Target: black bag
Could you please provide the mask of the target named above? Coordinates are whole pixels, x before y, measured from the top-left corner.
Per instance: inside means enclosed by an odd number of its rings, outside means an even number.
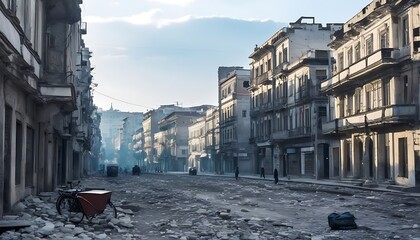
[[[349,212],[345,212],[343,213],[331,213],[328,217],[328,223],[332,230],[342,230],[355,229],[357,228],[357,224],[355,223],[355,219],[354,215]]]

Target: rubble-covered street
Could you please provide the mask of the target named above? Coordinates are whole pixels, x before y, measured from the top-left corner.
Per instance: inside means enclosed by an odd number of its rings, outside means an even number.
[[[118,219],[113,219],[109,222],[99,216],[90,223],[86,220],[77,225],[66,222],[58,215],[55,209],[56,193],[45,193],[35,197],[28,197],[15,208],[23,210],[23,212],[5,216],[6,220],[25,220],[31,222],[33,226],[22,229],[17,232],[10,231],[0,235],[1,239],[416,239],[420,239],[420,211],[418,198],[396,193],[368,191],[334,186],[325,186],[302,183],[280,182],[277,186],[271,181],[241,178],[237,182],[233,177],[191,176],[184,174],[143,174],[139,176],[123,175],[114,178],[94,177],[83,179],[82,183],[84,187],[103,187],[113,192],[112,200],[119,211]],[[334,211],[339,212],[349,211],[355,215],[359,229],[332,231],[328,225],[327,216]]]

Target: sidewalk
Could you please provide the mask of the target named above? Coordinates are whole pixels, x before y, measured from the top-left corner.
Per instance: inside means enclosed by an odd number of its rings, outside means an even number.
[[[369,191],[386,192],[409,197],[420,197],[420,192],[409,192],[407,191],[412,188],[398,185],[383,184],[379,184],[374,187],[364,186],[360,186],[360,181],[354,181],[352,184],[350,180],[340,181],[342,180],[326,179],[320,180],[308,178],[291,177],[291,178],[283,177],[279,178],[279,182],[288,183],[286,182],[297,183],[301,183],[321,185],[329,186],[344,187]],[[274,182],[273,175],[266,175],[266,178],[260,178],[259,174],[251,175],[246,175],[240,174],[239,177],[241,178],[265,181]],[[198,175],[202,175],[218,177],[222,177],[235,178],[233,173],[218,174],[203,172],[199,172]]]

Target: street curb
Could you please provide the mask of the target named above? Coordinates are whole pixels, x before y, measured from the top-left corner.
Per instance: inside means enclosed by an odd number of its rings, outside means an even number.
[[[307,184],[322,185],[335,187],[343,187],[361,190],[366,191],[370,191],[387,193],[395,195],[410,197],[415,197],[420,198],[420,193],[414,193],[395,190],[383,188],[374,188],[359,186],[348,184],[337,182],[310,181],[312,179],[306,179],[302,180],[296,179],[281,179],[280,177],[279,182],[286,183],[300,183]],[[223,174],[223,175],[203,173],[198,173],[197,176],[201,176],[220,177],[230,178],[234,179],[234,175],[227,175]],[[254,176],[243,175],[239,178],[267,181],[273,182],[275,179],[265,179]],[[184,173],[187,174],[189,173]]]

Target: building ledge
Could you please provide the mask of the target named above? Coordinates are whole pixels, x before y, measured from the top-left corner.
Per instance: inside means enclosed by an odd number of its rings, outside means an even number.
[[[61,103],[66,104],[70,111],[71,110],[76,110],[76,98],[74,86],[70,84],[55,85],[47,84],[42,84],[39,88],[40,93],[43,100],[48,103]]]

